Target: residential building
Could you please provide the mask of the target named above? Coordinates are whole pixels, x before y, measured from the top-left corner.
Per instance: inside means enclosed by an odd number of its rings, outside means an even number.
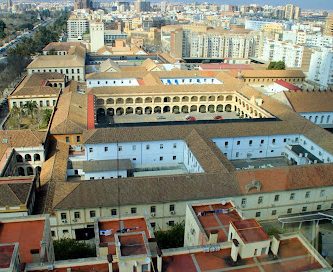
[[[161,28],[161,41],[163,50],[169,50],[171,55],[176,58],[246,58],[255,56],[258,45],[259,33],[242,30],[227,31],[218,29],[212,29],[202,25],[185,25],[183,26],[166,26]]]
[[[263,51],[261,59],[268,62],[273,61],[282,61],[286,63],[286,67],[293,68],[302,68],[305,72],[309,68],[311,53],[310,49],[306,47],[289,43],[279,41],[275,40],[266,40],[264,44]]]
[[[309,68],[308,79],[321,87],[328,88],[333,86],[333,49],[331,48],[316,48],[313,53],[311,57],[310,67]]]
[[[87,17],[85,16],[72,14],[69,18],[67,22],[67,33],[68,37],[67,40],[71,42],[72,41],[79,41],[83,40],[83,35],[89,32],[89,21]]]
[[[74,10],[81,9],[90,9],[91,7],[91,2],[93,1],[89,0],[74,0]]]
[[[296,6],[292,4],[289,4],[285,6],[285,19],[290,20],[298,20],[300,18],[301,14],[301,10],[299,6]]]
[[[329,36],[333,36],[333,13],[332,13],[328,15],[326,19],[325,29],[324,30],[324,34]]]

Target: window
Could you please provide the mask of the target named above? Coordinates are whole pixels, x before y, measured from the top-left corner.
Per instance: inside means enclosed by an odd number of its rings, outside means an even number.
[[[51,231],[51,236],[54,237],[55,237],[55,231]]]
[[[68,136],[66,136],[66,143],[69,143],[70,141],[70,140]]]
[[[65,213],[61,213],[61,220],[66,220],[67,218],[67,214]]]
[[[283,141],[285,144],[287,140],[285,137]]]
[[[153,229],[155,229],[156,225],[156,223],[155,222],[151,222],[150,224]]]
[[[320,193],[320,197],[324,197],[325,195],[325,190],[321,190]]]
[[[309,198],[310,196],[310,191],[307,191],[305,195],[305,198]]]
[[[274,200],[275,202],[279,201],[279,197],[281,197],[279,195],[275,195]]]
[[[146,145],[146,150],[149,150],[150,149],[150,145]]]
[[[276,139],[272,139],[272,144],[275,144],[276,143]]]
[[[245,206],[246,204],[246,198],[242,198],[241,203],[242,206]]]
[[[89,153],[92,153],[93,152],[93,148],[89,148]]]
[[[252,145],[253,141],[251,139],[249,142],[250,147]]]
[[[122,146],[118,146],[118,151],[122,151]]]
[[[160,149],[163,149],[163,144],[160,144]]]
[[[255,217],[260,217],[261,213],[262,212],[256,212]]]
[[[173,204],[172,203],[169,207],[169,211],[172,212],[176,211],[175,210],[175,205]]]
[[[116,216],[117,214],[117,209],[111,209],[111,214],[112,216]]]
[[[160,156],[159,160],[162,161],[163,161],[163,156]]]
[[[91,212],[90,210],[90,218],[95,218],[96,217],[96,213],[93,209]]]
[[[228,142],[225,142],[225,147],[228,147]]]
[[[258,199],[258,204],[261,204],[263,201],[263,196],[259,196]]]
[[[134,207],[132,207],[131,210],[131,214],[136,214],[137,213],[137,209]]]
[[[156,213],[156,206],[151,206],[150,209],[151,214],[152,213]]]
[[[174,221],[169,221],[168,224],[170,226],[174,226],[175,225]]]
[[[177,144],[175,142],[173,145],[173,148],[177,148]]]
[[[78,143],[81,141],[80,136],[77,136],[76,139]]]
[[[136,149],[136,145],[133,145],[132,148],[133,151],[137,150]]]
[[[94,177],[90,177],[90,180],[94,180],[95,178]]]
[[[307,207],[305,206],[303,207],[302,208],[302,212],[306,212],[307,211]]]
[[[240,145],[240,141],[237,141],[237,145]]]
[[[291,193],[290,196],[290,200],[294,200],[295,198],[295,193]]]
[[[239,156],[239,152],[235,152],[237,153],[235,154],[237,159]]]
[[[80,219],[80,212],[74,212],[74,218],[76,219]]]
[[[271,212],[272,215],[276,215],[277,211],[278,210],[272,210],[272,214]]]
[[[321,210],[322,209],[322,205],[317,205],[317,210]]]
[[[287,210],[287,214],[291,214],[292,212],[292,208],[288,208]]]
[[[176,160],[176,156],[173,156],[173,160]]]
[[[107,152],[108,151],[108,147],[104,147],[104,151]]]

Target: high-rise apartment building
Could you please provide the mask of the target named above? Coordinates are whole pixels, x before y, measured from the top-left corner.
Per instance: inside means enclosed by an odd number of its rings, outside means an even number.
[[[80,15],[71,15],[67,22],[68,41],[75,41],[82,40],[83,38],[83,34],[87,33],[89,30],[89,22],[87,18],[79,16]]]
[[[297,20],[299,19],[301,14],[301,10],[299,6],[296,6],[292,4],[289,4],[285,6],[285,19],[290,20]]]
[[[261,59],[268,62],[271,61],[281,61],[285,62],[286,66],[292,68],[302,68],[305,70],[307,70],[309,66],[311,53],[309,49],[305,46],[295,45],[292,43],[283,42],[275,40],[266,40],[264,43],[263,51]]]
[[[92,1],[90,0],[74,0],[74,10],[81,9],[90,9],[92,5]]]
[[[150,11],[150,2],[145,0],[136,0],[134,3],[134,10],[137,12],[145,12]]]
[[[187,25],[185,26],[170,26],[162,27],[161,34],[162,47],[165,51],[169,51],[173,57],[180,58],[242,58],[255,57],[259,37],[258,32],[226,31],[209,28],[207,26],[197,25]]]
[[[332,13],[330,14],[329,14],[326,20],[325,28],[324,33],[324,34],[329,36],[333,36],[333,13]]]
[[[317,48],[312,55],[310,65],[308,77],[309,79],[310,80],[326,88],[332,86],[333,86],[333,49],[329,48]]]

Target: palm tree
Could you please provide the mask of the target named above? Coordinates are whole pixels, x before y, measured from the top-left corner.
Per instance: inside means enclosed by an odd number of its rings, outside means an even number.
[[[33,120],[34,116],[34,113],[38,108],[36,101],[27,101],[23,107],[23,108],[27,110],[28,114],[30,115]]]

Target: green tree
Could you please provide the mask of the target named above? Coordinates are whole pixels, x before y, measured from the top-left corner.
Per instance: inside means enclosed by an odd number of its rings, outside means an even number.
[[[184,245],[184,241],[185,225],[183,221],[182,223],[178,223],[173,226],[170,230],[164,231],[160,230],[155,233],[156,240],[158,245],[161,249],[174,248],[179,247],[183,247]]]
[[[269,67],[268,65],[268,70],[284,70],[286,69],[285,62],[281,61],[276,61],[278,62],[270,62]]]
[[[6,25],[4,21],[2,20],[0,20],[0,37],[1,39],[5,37],[6,36],[5,31]]]
[[[47,126],[50,120],[52,114],[52,110],[50,109],[47,109],[43,110],[42,120],[44,126],[45,125]]]
[[[87,243],[79,241],[77,241],[73,239],[62,239],[54,241],[54,245],[55,259],[57,260],[61,260],[76,259],[81,258],[96,257],[96,251],[95,246],[87,244]]]
[[[38,108],[36,101],[27,101],[23,107],[31,117],[32,119],[34,118],[34,114]]]

